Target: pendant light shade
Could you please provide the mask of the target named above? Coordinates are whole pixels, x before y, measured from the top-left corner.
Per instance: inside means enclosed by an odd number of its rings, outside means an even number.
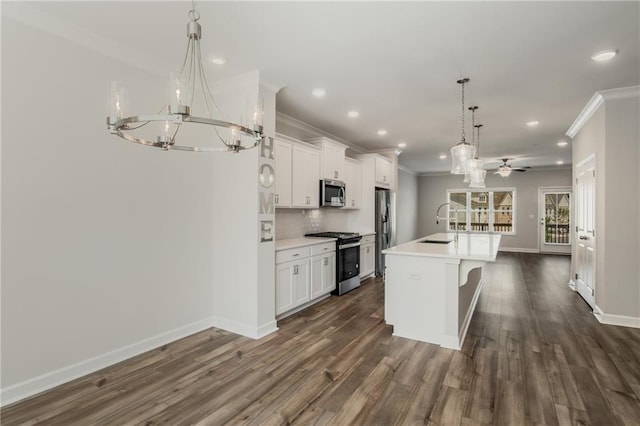
[[[483,169],[483,162],[479,158],[480,136],[480,128],[484,125],[480,124],[476,125],[474,123],[474,129],[477,129],[478,134],[477,139],[477,146],[476,157],[471,161],[473,168],[470,172],[470,183],[469,187],[474,188],[485,188],[486,186],[485,182],[486,174],[486,170]]]
[[[474,158],[475,150],[474,146],[466,142],[465,136],[464,125],[465,108],[464,107],[464,86],[469,80],[467,77],[456,81],[462,86],[462,95],[461,102],[462,106],[461,127],[461,142],[451,148],[451,155],[452,163],[451,174],[464,174],[468,166],[467,161]]]

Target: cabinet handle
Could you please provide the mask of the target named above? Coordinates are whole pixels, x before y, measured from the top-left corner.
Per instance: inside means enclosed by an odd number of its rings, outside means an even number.
[[[299,253],[296,253],[292,255],[292,257],[296,257],[299,256]]]
[[[367,247],[366,252],[367,254],[370,253],[370,247]]]
[[[338,176],[338,171],[334,171],[334,178],[338,178],[339,174]]]
[[[279,203],[279,195],[277,194],[275,194],[275,202],[276,204]]]
[[[355,206],[355,200],[352,200],[352,201],[351,205],[354,206]]]
[[[293,274],[296,275],[298,274],[298,266],[296,265],[294,265],[294,269]]]
[[[324,265],[327,266],[328,264],[328,258],[325,258],[324,261]]]

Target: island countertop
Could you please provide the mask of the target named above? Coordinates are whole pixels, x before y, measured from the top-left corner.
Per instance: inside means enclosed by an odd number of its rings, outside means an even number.
[[[437,233],[398,245],[382,251],[386,255],[400,255],[469,260],[473,260],[495,262],[501,238],[501,234],[484,234],[460,233],[457,246],[454,241],[455,233]],[[424,243],[425,240],[430,240],[441,241],[452,240],[449,244],[435,243]]]

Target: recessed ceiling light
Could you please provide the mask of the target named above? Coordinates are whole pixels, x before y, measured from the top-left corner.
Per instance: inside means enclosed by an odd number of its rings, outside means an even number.
[[[440,157],[438,158],[442,160],[447,159],[447,155],[446,154],[442,154],[439,156]]]
[[[557,146],[562,147],[564,147],[568,145],[568,142],[566,141],[559,141],[558,143],[557,141]]]
[[[355,110],[352,110],[347,113],[347,115],[351,118],[355,118],[359,117],[359,112]]]
[[[564,163],[564,161],[560,160],[555,163],[558,165],[563,165]]]
[[[218,56],[211,56],[210,59],[211,62],[216,65],[222,65],[226,63],[226,58]]]
[[[322,88],[314,88],[312,92],[313,96],[317,98],[323,98],[326,94],[326,90]]]
[[[380,136],[384,136],[388,133],[387,130],[381,129],[377,131],[377,134]]]
[[[398,142],[398,147],[400,148],[404,148],[408,145],[404,142],[400,142],[399,144]]]
[[[539,121],[533,120],[534,121],[530,121],[525,124],[530,127],[535,127],[539,125],[540,124]]]
[[[618,51],[617,49],[610,49],[602,51],[596,53],[591,56],[591,59],[598,62],[602,62],[607,61],[611,59],[617,55]]]

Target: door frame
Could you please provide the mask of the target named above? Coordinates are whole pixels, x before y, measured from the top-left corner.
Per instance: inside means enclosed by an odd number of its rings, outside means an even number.
[[[553,186],[551,187],[538,187],[538,202],[537,206],[538,210],[538,252],[541,254],[556,254],[571,255],[574,237],[574,233],[572,232],[574,224],[574,205],[573,186]],[[567,245],[558,245],[556,250],[543,250],[544,245],[543,240],[544,234],[543,230],[544,220],[543,208],[545,204],[544,195],[545,192],[568,192],[570,195],[570,212],[569,227],[571,243]]]

